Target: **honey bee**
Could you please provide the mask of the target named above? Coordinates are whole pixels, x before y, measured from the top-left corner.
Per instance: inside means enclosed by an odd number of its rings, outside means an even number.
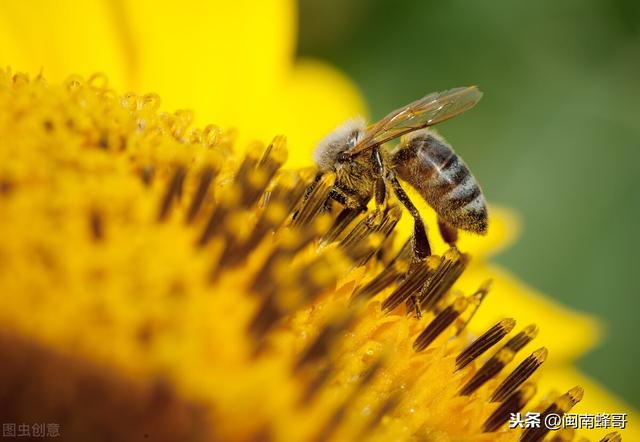
[[[367,128],[363,119],[354,119],[346,122],[319,142],[312,156],[318,168],[317,182],[324,173],[333,172],[337,175],[329,198],[337,201],[347,208],[355,210],[365,210],[369,201],[374,197],[378,208],[385,206],[389,187],[414,218],[413,248],[414,256],[420,260],[432,254],[422,217],[400,184],[399,178],[412,186],[437,213],[441,235],[449,244],[454,245],[457,237],[457,229],[485,234],[487,229],[488,217],[485,199],[478,183],[465,164],[446,141],[429,128],[458,115],[473,107],[483,94],[474,86],[432,93],[392,112],[376,123]],[[386,143],[401,136],[400,144],[394,149],[384,148]]]

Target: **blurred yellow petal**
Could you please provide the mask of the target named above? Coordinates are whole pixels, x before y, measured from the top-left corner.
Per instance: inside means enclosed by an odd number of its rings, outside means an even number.
[[[592,414],[603,413],[612,414],[627,413],[627,428],[622,430],[614,428],[589,430],[584,430],[578,433],[592,440],[598,440],[606,434],[615,431],[619,431],[624,441],[640,441],[640,414],[631,407],[618,399],[598,383],[573,367],[567,365],[560,367],[546,367],[543,374],[538,381],[540,391],[544,392],[553,391],[564,391],[576,385],[583,386],[585,393],[582,400],[570,412],[581,414],[585,413]]]
[[[505,317],[513,317],[517,322],[516,328],[520,329],[533,323],[539,326],[539,333],[535,343],[543,343],[549,350],[549,356],[546,365],[567,364],[593,347],[599,341],[600,327],[597,321],[593,318],[562,306],[547,296],[542,295],[515,278],[498,266],[479,263],[471,265],[461,278],[457,286],[468,294],[477,289],[479,282],[491,277],[493,280],[492,288],[471,324],[472,329],[478,332],[483,330]]]
[[[490,205],[489,210],[490,222],[487,234],[483,236],[463,231],[459,232],[459,240],[457,244],[459,249],[473,254],[474,258],[485,259],[495,255],[507,248],[519,237],[521,229],[520,217],[515,212],[508,208]]]
[[[244,128],[246,123],[270,117],[270,112],[280,104],[276,101],[275,86],[282,82],[292,63],[294,35],[295,10],[293,1],[279,0],[260,2],[242,0],[237,2],[188,0],[180,2],[160,2],[143,0],[132,2],[122,2],[125,20],[131,36],[130,43],[136,56],[136,75],[133,85],[158,92],[163,98],[164,106],[170,109],[188,107],[195,110],[200,120],[213,121],[223,126],[237,125]]]
[[[115,25],[117,19],[110,1],[99,0],[86,2],[65,0],[59,1],[33,0],[35,1],[3,1],[0,19],[0,66],[10,65],[16,70],[37,74],[42,69],[46,77],[52,81],[61,81],[73,73],[88,76],[96,72],[105,72],[116,87],[120,88],[126,85],[126,61],[123,57],[123,41]]]
[[[310,164],[310,153],[314,143],[343,120],[364,111],[364,105],[355,87],[343,74],[319,62],[305,61],[294,64],[295,20],[295,3],[287,0],[258,2],[246,1],[233,3],[221,1],[208,2],[190,1],[177,3],[159,3],[145,0],[123,3],[124,16],[135,58],[137,74],[134,83],[137,89],[151,89],[161,94],[166,108],[189,108],[195,110],[196,122],[213,121],[224,127],[242,127],[240,145],[256,139],[269,139],[278,133],[286,133],[294,149],[291,164]]]
[[[365,104],[352,82],[344,75],[332,67],[314,60],[305,60],[298,63],[293,72],[283,95],[284,104],[282,118],[280,125],[282,132],[286,133],[291,147],[289,166],[312,166],[311,154],[313,146],[323,137],[337,126],[352,117],[359,115],[365,115]]]

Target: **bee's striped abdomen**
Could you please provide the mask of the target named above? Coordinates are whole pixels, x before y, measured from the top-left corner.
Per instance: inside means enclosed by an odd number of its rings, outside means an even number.
[[[485,233],[487,228],[487,211],[484,197],[478,183],[464,163],[447,143],[430,132],[420,131],[401,144],[393,156],[393,168],[401,179],[407,182],[418,191],[421,195],[434,209],[443,221],[452,226],[464,230],[480,233]]]

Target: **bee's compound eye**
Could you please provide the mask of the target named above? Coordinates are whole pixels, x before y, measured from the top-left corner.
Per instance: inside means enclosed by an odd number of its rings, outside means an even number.
[[[343,163],[348,161],[349,159],[349,155],[345,152],[341,152],[337,155],[336,160],[339,163]]]

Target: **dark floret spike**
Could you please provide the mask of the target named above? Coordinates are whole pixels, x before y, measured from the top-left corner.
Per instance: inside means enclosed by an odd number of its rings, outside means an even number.
[[[297,372],[307,365],[315,361],[328,355],[341,333],[350,326],[355,318],[354,314],[344,314],[344,315],[334,318],[324,327],[310,345],[301,354],[294,366],[293,371]]]
[[[469,261],[469,256],[461,253],[456,248],[451,248],[442,256],[440,264],[436,270],[428,279],[417,297],[418,302],[421,310],[434,310],[446,294],[464,271]]]
[[[487,295],[492,285],[492,280],[490,279],[482,283],[480,287],[471,297],[471,307],[469,308],[470,312],[466,314],[466,319],[462,319],[458,327],[457,333],[458,335],[466,328],[473,318],[479,309]]]
[[[512,330],[515,325],[515,320],[511,318],[507,318],[500,321],[479,337],[460,353],[456,359],[456,370],[460,370],[490,349]]]
[[[600,441],[601,442],[622,442],[622,438],[619,432],[611,432],[604,436]]]
[[[389,313],[404,302],[411,296],[414,296],[418,293],[429,277],[435,270],[439,262],[439,258],[435,256],[431,256],[422,261],[414,261],[411,266],[408,274],[403,282],[395,289],[393,293],[386,298],[382,305],[382,309],[385,313]]]
[[[413,344],[413,349],[417,352],[424,350],[426,348],[467,308],[468,304],[467,298],[459,298],[437,315],[420,335],[416,339]]]
[[[164,221],[168,217],[171,208],[175,201],[179,200],[181,195],[184,181],[187,171],[184,166],[177,166],[170,180],[162,200],[158,214],[158,221]]]
[[[369,299],[381,291],[395,283],[401,276],[405,274],[409,268],[412,252],[411,240],[407,240],[390,264],[383,269],[380,273],[369,282],[360,288],[352,295],[351,300],[352,304]]]
[[[527,403],[534,395],[536,391],[535,385],[531,383],[526,383],[518,390],[509,395],[494,411],[486,420],[483,426],[483,432],[494,432],[501,428],[508,420],[512,413],[516,413],[522,410]]]
[[[203,204],[204,203],[209,192],[210,185],[215,177],[216,173],[215,169],[208,165],[203,168],[200,174],[197,188],[193,197],[187,213],[186,222],[191,223],[195,220],[201,209]]]
[[[512,350],[503,347],[480,368],[468,382],[464,385],[459,394],[462,396],[469,396],[481,387],[488,381],[496,376],[513,358],[515,354]]]
[[[502,401],[510,394],[514,391],[534,373],[542,364],[546,359],[548,352],[546,348],[542,347],[534,352],[521,363],[512,373],[507,376],[501,384],[497,387],[490,400],[492,402],[498,402]]]
[[[339,214],[334,223],[327,233],[323,237],[320,244],[328,244],[337,240],[341,238],[349,225],[358,218],[362,211],[358,209],[344,208]]]
[[[535,442],[542,441],[544,438],[552,428],[548,428],[544,423],[546,422],[546,417],[552,414],[558,415],[560,418],[582,399],[584,392],[581,386],[576,386],[563,395],[558,398],[541,413],[540,417],[541,427],[531,427],[524,430],[520,439],[521,442]]]
[[[335,182],[335,174],[331,173],[326,173],[321,176],[315,184],[313,188],[307,196],[303,200],[301,206],[297,211],[297,213],[291,224],[294,227],[299,227],[310,223],[317,215],[323,211],[327,200]]]
[[[537,336],[539,328],[534,324],[530,324],[505,344],[505,348],[510,348],[513,352],[517,352],[530,342]]]

